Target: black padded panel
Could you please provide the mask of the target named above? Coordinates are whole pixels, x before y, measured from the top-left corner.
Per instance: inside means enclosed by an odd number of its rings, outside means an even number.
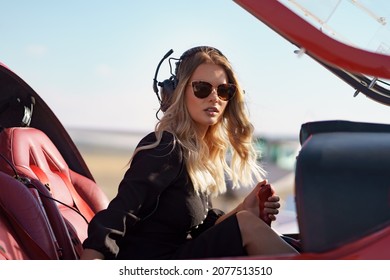
[[[340,120],[330,120],[324,121],[311,122],[303,124],[301,128],[300,135],[300,143],[303,144],[307,139],[309,137],[314,134],[330,132],[377,132],[390,133],[390,125],[386,124],[372,123],[359,122],[355,122]]]
[[[323,252],[353,241],[386,226],[390,223],[390,125],[381,125],[383,130],[378,129],[378,125],[344,122],[345,127],[352,126],[365,128],[360,131],[356,129],[337,129],[334,133],[323,121],[318,124],[327,128],[325,132],[315,129],[316,123],[310,123],[313,132],[308,135],[297,158],[295,186],[296,192],[297,213],[303,252]]]

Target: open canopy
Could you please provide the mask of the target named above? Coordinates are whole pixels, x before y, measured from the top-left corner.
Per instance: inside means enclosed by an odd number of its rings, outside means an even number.
[[[389,28],[390,2],[374,0],[320,0],[316,1],[300,0],[234,0],[241,6],[283,37],[299,48],[298,55],[308,55],[353,87],[355,91],[355,96],[361,93],[378,102],[390,106],[390,32]]]

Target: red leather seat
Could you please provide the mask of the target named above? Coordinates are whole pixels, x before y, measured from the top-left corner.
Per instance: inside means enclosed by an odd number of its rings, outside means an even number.
[[[67,226],[73,228],[78,238],[81,244],[87,236],[87,229],[88,223],[95,213],[107,207],[109,201],[105,194],[97,185],[94,181],[71,170],[57,149],[49,138],[41,131],[35,128],[25,127],[14,127],[10,128],[5,128],[0,134],[0,153],[7,158],[19,174],[34,179],[38,180],[48,187],[49,193],[57,202],[57,206]],[[1,170],[13,176],[14,170],[7,164],[2,163],[0,166]]]

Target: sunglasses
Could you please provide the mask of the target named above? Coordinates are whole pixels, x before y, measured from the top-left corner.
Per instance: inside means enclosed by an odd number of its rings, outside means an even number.
[[[194,95],[198,98],[203,99],[209,96],[213,90],[214,89],[213,85],[208,82],[202,81],[193,81],[191,84],[193,89]],[[233,98],[235,94],[237,89],[235,85],[230,83],[226,83],[228,84],[221,84],[216,87],[218,97],[223,101],[228,101]]]

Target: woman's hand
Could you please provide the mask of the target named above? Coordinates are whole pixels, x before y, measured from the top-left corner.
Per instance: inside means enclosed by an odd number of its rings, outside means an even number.
[[[268,214],[268,216],[271,221],[275,221],[276,220],[276,216],[279,212],[280,205],[279,200],[280,202],[280,197],[274,194],[267,199],[269,200],[264,203],[264,213]]]
[[[257,194],[259,193],[260,188],[267,184],[268,184],[267,180],[263,180],[263,181],[257,184],[256,186],[244,199],[241,206],[242,210],[246,210],[251,212],[255,215],[259,217],[260,216],[259,205],[260,202]],[[274,194],[274,191],[272,191],[273,193],[264,204],[264,213],[268,214],[268,216],[271,221],[275,221],[276,220],[276,216],[279,212],[280,205],[279,200],[280,202],[280,197]],[[271,190],[273,190],[273,189],[271,185]]]
[[[82,257],[81,255],[80,260],[99,260],[104,259],[104,255],[97,251],[93,249],[84,249],[83,252]]]
[[[256,185],[256,186],[243,200],[239,205],[228,213],[219,217],[216,223],[218,223],[224,220],[228,217],[241,211],[244,210],[248,211],[254,214],[255,216],[260,217],[259,204],[260,202],[257,194],[262,186],[268,184],[267,180],[264,180]],[[276,216],[279,212],[278,208],[280,208],[280,202],[279,204],[280,197],[274,194],[270,196],[266,202],[264,202],[264,213],[268,214],[269,219],[272,221],[276,221]],[[273,190],[272,185],[270,190]]]

